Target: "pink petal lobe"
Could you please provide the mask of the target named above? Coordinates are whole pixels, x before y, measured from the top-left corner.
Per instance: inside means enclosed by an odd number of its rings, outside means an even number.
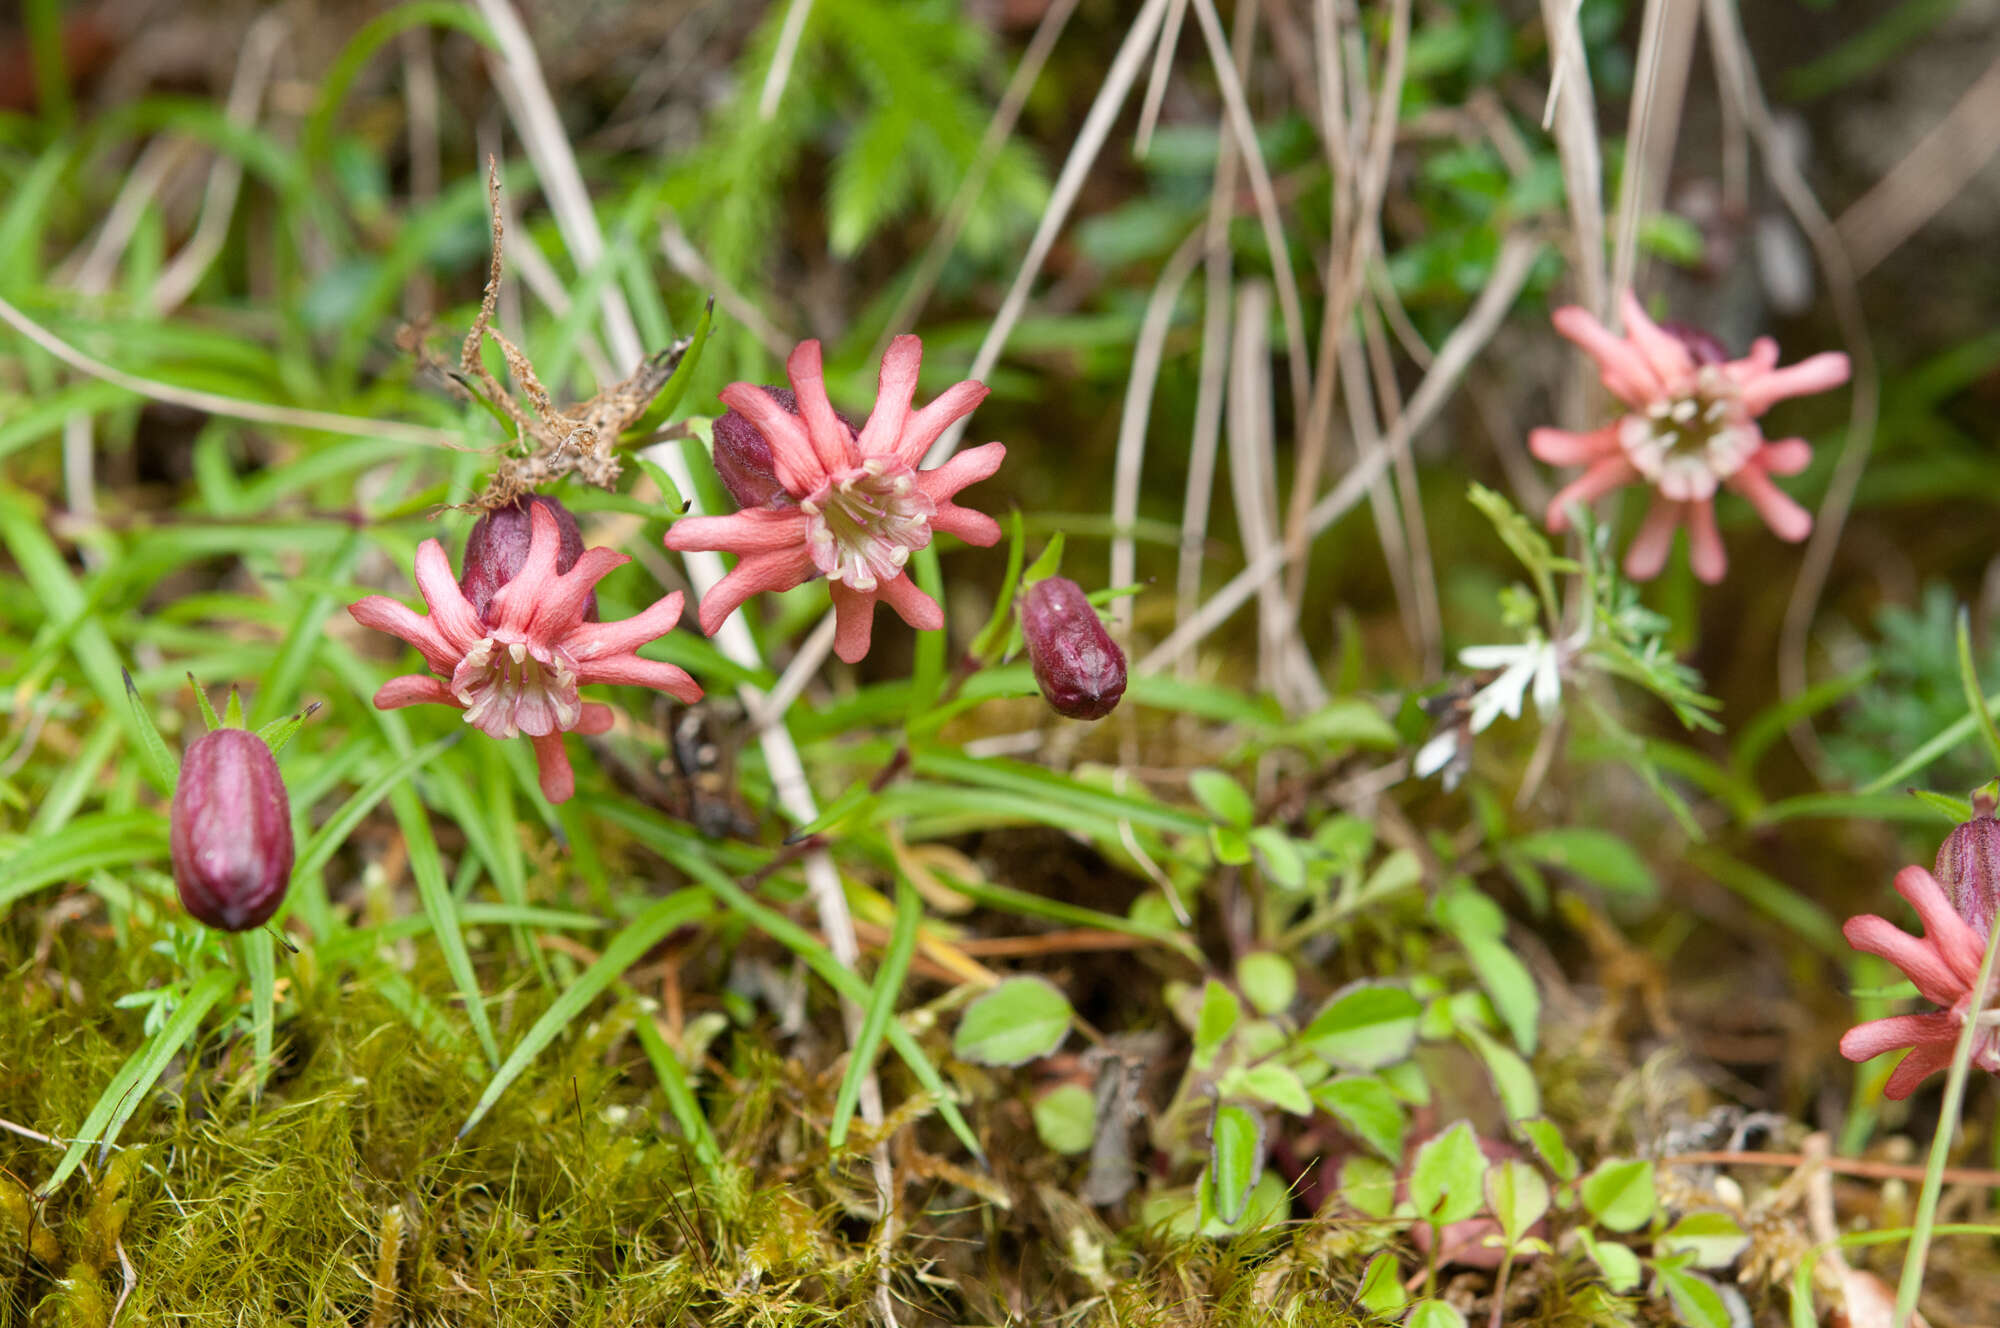
[[[838,418],[829,400],[825,383],[821,344],[817,339],[799,343],[788,358],[786,368],[807,437],[823,470],[830,474],[846,469],[856,463],[850,458],[849,429]]]
[[[1716,584],[1722,580],[1727,570],[1726,553],[1717,527],[1712,498],[1690,500],[1685,506],[1690,539],[1690,564],[1697,578],[1707,584]]]
[[[713,636],[724,620],[750,597],[763,592],[788,590],[816,574],[810,553],[801,543],[799,547],[747,557],[712,587],[702,599],[698,613],[699,622],[705,635]]]
[[[911,405],[917,385],[922,356],[921,341],[916,335],[902,334],[893,339],[881,362],[876,402],[856,441],[856,449],[862,457],[894,456],[911,413]]]
[[[425,600],[433,625],[461,654],[484,637],[485,631],[483,623],[460,589],[446,553],[437,539],[427,539],[419,545],[415,562],[415,581]]]
[[[915,466],[946,429],[958,420],[970,414],[988,396],[989,388],[975,380],[963,380],[951,386],[907,421],[895,449],[896,458],[904,464]]]
[[[722,551],[751,556],[804,546],[807,518],[796,506],[781,509],[749,508],[727,516],[684,517],[674,523],[664,535],[665,548],[680,552],[703,550]]]
[[[679,621],[684,605],[684,594],[676,590],[633,617],[606,623],[585,623],[566,635],[562,645],[581,664],[607,655],[627,653],[668,633]]]
[[[1618,426],[1614,424],[1600,429],[1579,433],[1544,427],[1535,428],[1530,433],[1528,442],[1530,451],[1537,458],[1552,465],[1587,465],[1619,452]]]
[[[938,505],[929,523],[933,531],[953,535],[968,544],[980,547],[990,547],[998,542],[1002,532],[998,522],[985,514],[948,502]]]
[[[350,615],[363,626],[395,636],[416,647],[434,672],[449,676],[463,653],[444,637],[432,620],[416,613],[398,601],[382,595],[371,595],[349,606]]]
[[[992,442],[958,452],[941,466],[916,474],[917,487],[936,504],[942,505],[963,489],[988,478],[996,472],[1004,460],[1006,450],[1004,444]]]
[[[1984,956],[1984,940],[1957,912],[1944,888],[1929,871],[1913,864],[1902,869],[1894,880],[1895,889],[1916,909],[1925,931],[1925,939],[1950,966],[1959,978],[1958,990],[1963,992],[1975,981]]]
[[[1811,464],[1812,448],[1805,440],[1797,438],[1767,441],[1754,457],[1754,461],[1768,473],[1783,476],[1795,475],[1804,471]]]
[[[1743,404],[1752,416],[1760,415],[1779,400],[1825,391],[1844,384],[1850,376],[1851,368],[1847,355],[1836,352],[1827,352],[1812,356],[1791,366],[1772,369],[1749,379],[1742,387]]]
[[[938,630],[944,626],[943,612],[937,601],[917,586],[908,574],[904,574],[881,584],[877,592],[879,599],[888,604],[912,627],[919,630]]]
[[[1873,915],[1862,915],[1848,920],[1843,926],[1843,933],[1851,947],[1863,953],[1874,954],[1891,962],[1911,980],[1926,999],[1945,1007],[1952,1007],[1968,986],[1929,942],[1910,935],[1883,918]]]
[[[1728,485],[1749,500],[1772,531],[1782,540],[1795,543],[1806,539],[1812,528],[1812,515],[1777,487],[1763,470],[1752,462],[1727,481]]]
[[[835,654],[848,664],[856,663],[866,656],[872,640],[872,622],[875,604],[875,594],[855,591],[840,582],[832,582],[829,586],[836,616]]]
[[[529,505],[531,523],[529,552],[519,571],[495,593],[488,611],[495,622],[495,629],[519,636],[531,633],[539,604],[554,591],[558,575],[556,570],[560,546],[560,530],[554,517],[543,503]]]
[[[1579,477],[1557,492],[1550,501],[1544,521],[1551,532],[1562,533],[1570,527],[1565,508],[1572,503],[1588,505],[1607,492],[1640,479],[1640,472],[1622,454],[1597,461]]]
[[[574,775],[560,732],[531,738],[538,767],[538,780],[542,793],[549,802],[557,804],[567,801],[574,794]]]
[[[1586,310],[1575,305],[1554,310],[1552,321],[1558,332],[1579,346],[1597,363],[1604,387],[1629,405],[1643,408],[1664,393],[1664,386],[1644,356],[1624,340],[1614,335]]]
[[[403,675],[389,680],[374,694],[373,703],[377,709],[388,710],[428,703],[438,703],[463,708],[441,679],[427,675]]]
[[[1682,519],[1683,505],[1661,496],[1655,496],[1642,523],[1627,552],[1623,565],[1627,576],[1635,580],[1648,580],[1658,575],[1670,554],[1675,531]]]
[[[612,570],[630,561],[629,557],[607,548],[597,547],[586,550],[569,572],[552,578],[547,591],[534,608],[530,630],[539,639],[560,640],[581,625],[588,600],[596,584]]]
[[[585,703],[582,707],[580,718],[574,731],[580,734],[597,735],[610,731],[615,722],[615,713],[610,706],[598,703]]]
[[[1926,1045],[1942,1041],[1948,1044],[1955,1042],[1959,1025],[1951,1015],[1941,1012],[1923,1014],[1900,1015],[1863,1023],[1847,1031],[1839,1041],[1839,1051],[1849,1061],[1862,1062],[1894,1049]]]
[[[1953,1058],[1954,1048],[1950,1043],[1932,1043],[1913,1048],[1892,1074],[1883,1089],[1884,1096],[1892,1100],[1904,1100],[1930,1075],[1947,1067]]]
[[[788,411],[764,389],[754,384],[740,382],[729,385],[718,395],[722,401],[751,423],[770,445],[773,471],[794,498],[803,497],[825,482],[827,476],[801,418]]]
[[[700,699],[703,690],[685,671],[669,663],[645,659],[632,653],[605,657],[579,667],[578,678],[580,684],[638,685],[668,692],[684,703],[691,704]]]
[[[1646,359],[1658,379],[1664,384],[1672,383],[1691,372],[1694,366],[1692,357],[1683,343],[1663,330],[1651,320],[1634,294],[1628,290],[1622,293],[1620,307],[1628,339]]]

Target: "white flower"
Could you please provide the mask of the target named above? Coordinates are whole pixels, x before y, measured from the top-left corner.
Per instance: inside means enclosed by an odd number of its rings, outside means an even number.
[[[1475,646],[1462,649],[1459,659],[1466,667],[1481,670],[1502,669],[1500,676],[1472,697],[1471,732],[1483,732],[1502,712],[1511,718],[1518,718],[1531,685],[1538,714],[1547,719],[1558,705],[1561,694],[1561,652],[1556,644],[1536,636],[1523,644]]]

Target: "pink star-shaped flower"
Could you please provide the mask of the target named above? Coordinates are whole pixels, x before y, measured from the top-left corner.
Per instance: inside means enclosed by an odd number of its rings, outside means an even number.
[[[1557,309],[1551,318],[1557,330],[1596,360],[1604,387],[1632,410],[1612,424],[1583,434],[1542,427],[1530,432],[1529,449],[1545,463],[1586,466],[1584,474],[1557,493],[1547,509],[1546,523],[1553,532],[1567,529],[1566,505],[1588,502],[1621,485],[1644,482],[1656,490],[1652,505],[1625,558],[1625,571],[1634,579],[1650,579],[1664,567],[1677,525],[1688,525],[1692,568],[1702,581],[1716,583],[1726,571],[1726,557],[1712,510],[1716,489],[1724,484],[1747,498],[1779,538],[1797,543],[1810,533],[1812,516],[1773,484],[1770,475],[1794,475],[1810,464],[1811,448],[1803,439],[1765,440],[1755,420],[1779,400],[1834,388],[1847,380],[1850,370],[1846,355],[1826,352],[1780,370],[1776,341],[1760,337],[1746,357],[1730,361],[1715,339],[1697,332],[1665,329],[1651,321],[1630,291],[1620,297],[1626,336],[1617,337],[1580,306]]]
[[[1842,1055],[1858,1063],[1894,1049],[1910,1049],[1883,1089],[1890,1099],[1906,1099],[1922,1080],[1951,1062],[1961,1030],[1975,1011],[1974,987],[1986,944],[1986,934],[1956,911],[1943,886],[1923,866],[1904,867],[1895,880],[1895,889],[1916,909],[1925,931],[1922,938],[1911,936],[1884,918],[1870,914],[1850,919],[1842,929],[1852,948],[1890,960],[1914,983],[1923,997],[1943,1008],[1924,1014],[1900,1015],[1863,1023],[1846,1032],[1839,1044]],[[1990,1072],[2000,1072],[2000,1027],[1987,1025],[1975,1033],[1972,1064]]]
[[[604,733],[614,721],[610,706],[580,701],[579,686],[594,683],[643,685],[665,691],[689,704],[700,698],[702,690],[680,667],[639,657],[635,650],[671,630],[680,617],[684,595],[675,591],[632,618],[608,623],[584,622],[586,604],[598,580],[630,559],[604,547],[585,550],[566,573],[557,571],[561,535],[555,518],[540,502],[531,505],[530,551],[518,572],[494,593],[483,615],[475,611],[455,580],[446,554],[436,538],[423,541],[416,556],[415,577],[430,613],[424,617],[389,597],[374,594],[348,607],[357,622],[400,638],[417,647],[434,676],[419,674],[393,678],[377,692],[373,703],[382,710],[433,702],[464,709],[466,721],[496,739],[528,734],[534,744],[542,792],[552,803],[566,801],[574,792],[574,777],[562,740],[563,732]]]
[[[711,635],[738,606],[759,592],[788,590],[819,574],[827,576],[836,613],[835,653],[850,664],[866,656],[876,600],[886,601],[914,629],[941,629],[943,610],[907,575],[906,562],[941,530],[980,547],[997,543],[1001,529],[992,518],[951,501],[960,490],[994,474],[1006,452],[998,442],[969,448],[928,472],[914,468],[947,427],[976,408],[989,390],[978,381],[959,381],[921,410],[911,409],[922,355],[919,337],[897,336],[883,357],[875,408],[857,433],[838,418],[827,396],[819,341],[802,342],[787,360],[787,374],[796,395],[796,415],[764,388],[739,381],[719,396],[769,442],[773,469],[785,498],[726,516],[685,518],[665,534],[666,547],[675,551],[720,550],[740,555],[737,566],[709,590],[698,608],[701,627]]]

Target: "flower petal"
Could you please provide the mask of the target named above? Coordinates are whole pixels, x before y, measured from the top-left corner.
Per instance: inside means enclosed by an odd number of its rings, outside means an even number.
[[[560,641],[582,625],[585,611],[596,584],[611,571],[632,560],[627,556],[602,546],[587,549],[568,572],[552,578],[545,593],[534,607],[529,632],[537,640]],[[496,603],[506,591],[504,585],[495,597]]]
[[[991,547],[999,541],[1002,532],[998,522],[984,513],[948,502],[938,505],[929,522],[932,532],[953,535],[968,544],[980,547]]]
[[[1716,584],[1722,580],[1727,571],[1727,556],[1718,530],[1711,497],[1688,501],[1684,507],[1690,538],[1690,564],[1697,578],[1707,584]]]
[[[539,604],[555,591],[560,544],[560,527],[544,503],[529,504],[530,542],[527,557],[515,575],[495,593],[487,609],[497,631],[524,638],[531,636]]]
[[[382,595],[371,595],[348,606],[349,614],[363,626],[395,636],[416,647],[434,672],[448,677],[463,654],[444,636],[433,620],[417,613],[398,601]]]
[[[860,431],[854,447],[863,458],[896,455],[898,443],[908,422],[921,364],[922,351],[920,338],[904,333],[894,338],[883,357],[878,378],[878,396],[869,417]]]
[[[801,546],[745,558],[706,593],[699,607],[698,618],[704,633],[712,637],[725,619],[747,599],[762,592],[788,590],[817,574],[809,551]]]
[[[1851,368],[1847,355],[1836,352],[1820,353],[1786,368],[1775,368],[1751,378],[1742,385],[1742,398],[1745,409],[1753,416],[1760,415],[1779,400],[1821,392],[1844,384],[1850,376]]]
[[[415,581],[425,600],[432,621],[440,633],[462,654],[485,635],[485,629],[477,612],[463,594],[451,569],[449,559],[438,540],[429,538],[420,544],[415,561]]]
[[[1635,580],[1649,580],[1661,571],[1671,550],[1675,531],[1683,517],[1684,505],[1656,494],[1639,529],[1627,551],[1623,566],[1627,576]]]
[[[723,402],[742,416],[761,434],[770,446],[773,472],[794,498],[806,496],[826,481],[827,472],[821,464],[801,418],[788,411],[766,390],[754,384],[737,382],[723,389],[719,396]]]
[[[1572,502],[1587,505],[1611,490],[1640,479],[1640,472],[1621,454],[1600,460],[1589,467],[1583,474],[1562,489],[1550,500],[1544,521],[1551,532],[1561,533],[1570,527],[1565,508]]]
[[[1619,452],[1618,425],[1614,424],[1599,429],[1580,433],[1544,427],[1531,429],[1528,442],[1530,451],[1537,458],[1552,465],[1586,465]]]
[[[1899,870],[1894,883],[1895,889],[1916,909],[1925,931],[1925,939],[1950,965],[1959,978],[1959,991],[1963,992],[1975,981],[1984,956],[1985,942],[1968,922],[1959,916],[1944,888],[1929,871],[1917,864]]]
[[[846,663],[856,663],[866,656],[872,640],[872,622],[876,597],[875,592],[858,592],[839,582],[830,582],[829,587],[836,615],[835,653]]]
[[[1954,1055],[1954,1047],[1949,1043],[1933,1043],[1914,1048],[1903,1060],[1884,1086],[1884,1096],[1893,1100],[1901,1100],[1910,1096],[1925,1078],[1949,1065]]]
[[[374,694],[373,703],[377,709],[388,710],[429,703],[439,703],[463,709],[462,705],[452,696],[447,686],[441,679],[427,675],[403,675],[389,680]]]
[[[1777,487],[1759,466],[1753,463],[1745,466],[1725,483],[1749,500],[1770,528],[1780,539],[1794,543],[1804,540],[1811,533],[1812,515]]]
[[[563,647],[579,665],[612,654],[627,653],[668,633],[679,621],[684,603],[683,592],[674,591],[634,617],[606,623],[585,623],[569,633],[562,642]]]
[[[1839,1050],[1844,1057],[1854,1062],[1862,1062],[1894,1049],[1919,1046],[1938,1042],[1955,1043],[1960,1023],[1952,1016],[1941,1011],[1922,1014],[1901,1015],[1866,1022],[1848,1030],[1840,1039]]]
[[[918,630],[938,630],[944,626],[943,612],[937,601],[917,586],[909,574],[905,573],[880,585],[876,593],[878,598],[892,607],[908,625]]]
[[[1553,311],[1552,322],[1557,331],[1580,347],[1597,363],[1604,387],[1629,405],[1643,409],[1662,395],[1665,388],[1644,356],[1626,341],[1614,335],[1586,310],[1577,306],[1567,306]]]
[[[701,698],[702,689],[684,670],[670,663],[645,659],[635,654],[617,654],[579,665],[578,684],[638,685],[668,692],[686,704],[692,704]]]
[[[1004,444],[992,442],[958,452],[941,466],[916,474],[917,488],[939,506],[952,499],[959,491],[992,476],[1004,461],[1006,450]]]
[[[679,552],[707,550],[730,552],[746,556],[765,554],[805,545],[807,518],[798,508],[789,506],[781,509],[749,508],[730,515],[685,517],[675,522],[665,533],[664,542],[666,549]]]
[[[788,358],[786,369],[807,438],[823,470],[832,475],[858,463],[851,456],[850,431],[835,413],[826,390],[821,344],[817,339],[800,342]]]
[[[1812,458],[1812,448],[1805,440],[1797,438],[1767,441],[1753,458],[1753,462],[1768,473],[1784,476],[1797,475],[1809,466]]]
[[[549,802],[558,804],[566,801],[574,794],[574,775],[560,732],[532,738],[538,769],[539,783],[542,793]]]
[[[1958,978],[1952,967],[1929,941],[1909,935],[1888,920],[1875,915],[1862,915],[1849,919],[1843,926],[1843,933],[1853,949],[1887,959],[1909,978],[1925,998],[1941,1006],[1952,1007],[1970,984]]]
[[[1628,341],[1644,356],[1657,378],[1664,384],[1671,384],[1689,374],[1694,368],[1693,359],[1683,342],[1664,331],[1652,321],[1634,294],[1629,289],[1621,294],[1620,307]]]
[[[573,731],[587,735],[598,735],[609,731],[615,723],[615,714],[610,706],[598,703],[583,703],[578,724]]]
[[[904,464],[915,466],[948,427],[973,412],[989,393],[987,386],[976,380],[962,380],[948,388],[908,420],[895,447],[896,458]]]

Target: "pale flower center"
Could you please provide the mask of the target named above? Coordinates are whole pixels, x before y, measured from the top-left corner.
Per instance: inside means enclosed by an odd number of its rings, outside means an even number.
[[[1620,423],[1618,438],[1630,462],[1668,497],[1680,501],[1711,498],[1719,483],[1737,473],[1762,444],[1761,434],[1742,407],[1739,389],[1728,376],[1713,366],[1701,366],[1689,380],[1642,412],[1627,415]]]
[[[902,573],[912,553],[927,546],[931,539],[930,520],[936,510],[932,501],[917,487],[913,469],[874,458],[835,476],[798,505],[808,519],[807,536],[810,554],[817,568],[830,579],[858,591],[871,591]]]
[[[523,733],[538,737],[573,729],[581,717],[575,661],[560,648],[487,636],[467,652],[455,669],[449,686],[454,697],[466,706],[464,719],[495,738],[511,738]]]

